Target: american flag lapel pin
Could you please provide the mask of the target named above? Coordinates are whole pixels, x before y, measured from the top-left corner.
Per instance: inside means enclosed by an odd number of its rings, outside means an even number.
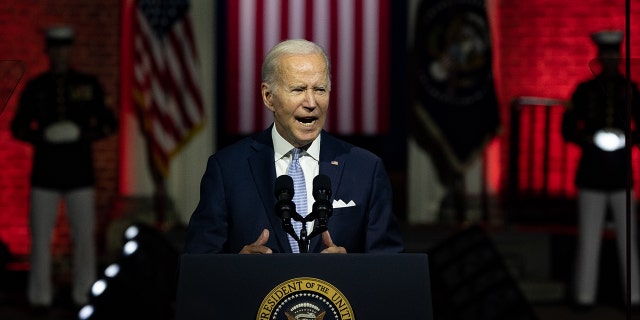
[[[335,161],[331,161],[331,164],[335,166],[338,166],[339,164],[339,162],[334,160]]]

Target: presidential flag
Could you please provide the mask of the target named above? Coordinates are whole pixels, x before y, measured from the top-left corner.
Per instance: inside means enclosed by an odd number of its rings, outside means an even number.
[[[416,18],[413,43],[413,88],[415,104],[410,117],[411,135],[432,157],[443,183],[448,184],[463,174],[466,167],[481,154],[482,150],[499,129],[499,115],[492,71],[492,55],[489,25],[484,0],[427,0],[420,3]]]
[[[352,134],[373,135],[385,133],[388,129],[389,95],[389,50],[390,0],[329,0],[325,1],[295,0],[237,0],[224,2],[221,10],[221,18],[226,19],[224,77],[224,118],[225,134],[243,135],[262,130],[272,123],[274,117],[264,106],[260,95],[261,65],[265,54],[272,46],[285,39],[302,38],[315,42],[322,46],[330,57],[332,65],[332,95],[326,127],[328,131],[338,134]]]
[[[133,90],[138,118],[147,144],[153,175],[167,176],[170,161],[198,130],[204,124],[204,108],[200,84],[198,59],[189,11],[189,3],[185,0],[138,0],[133,15],[133,47],[134,51],[133,64]]]

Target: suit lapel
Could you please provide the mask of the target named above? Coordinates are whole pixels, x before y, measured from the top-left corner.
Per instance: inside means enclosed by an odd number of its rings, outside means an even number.
[[[340,182],[345,159],[344,155],[346,152],[335,139],[324,131],[322,133],[320,153],[319,168],[319,173],[328,176],[331,182],[332,195],[330,201],[333,201],[335,195],[340,186]],[[311,239],[310,248],[309,252],[315,252],[320,250],[323,245],[321,234]]]
[[[274,193],[275,175],[275,167],[273,147],[273,143],[271,139],[271,127],[258,135],[252,145],[255,153],[249,160],[250,169],[262,202],[264,206],[264,210],[271,225],[272,234],[270,238],[274,238],[278,246],[280,252],[286,252],[289,247],[288,241],[286,233],[282,230],[281,221],[275,213],[275,197]]]

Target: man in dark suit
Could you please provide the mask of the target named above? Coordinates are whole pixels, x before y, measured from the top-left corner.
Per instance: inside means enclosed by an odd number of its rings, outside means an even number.
[[[190,220],[184,253],[237,253],[258,254],[299,252],[298,243],[282,229],[282,219],[276,214],[275,182],[277,177],[286,174],[303,179],[300,188],[296,188],[293,201],[300,215],[305,216],[313,210],[312,181],[319,174],[328,176],[332,186],[331,202],[334,210],[321,236],[310,238],[308,252],[342,253],[353,252],[403,252],[403,242],[391,204],[392,189],[381,159],[372,153],[335,138],[323,130],[328,110],[331,86],[330,63],[324,50],[314,43],[304,40],[287,40],[276,45],[267,54],[263,63],[261,92],[264,104],[274,115],[274,124],[266,130],[219,151],[210,157],[201,184],[200,201]],[[300,162],[301,172],[291,168],[296,162]],[[312,231],[315,222],[308,222],[305,229]],[[297,235],[303,224],[297,224]]]

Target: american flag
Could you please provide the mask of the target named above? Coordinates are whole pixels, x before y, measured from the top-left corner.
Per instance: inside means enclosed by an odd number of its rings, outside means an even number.
[[[204,123],[204,109],[200,85],[198,59],[189,11],[189,3],[185,0],[139,0],[133,15],[134,40],[133,75],[133,92],[141,125],[154,166],[163,175],[167,174],[171,157],[177,153]]]
[[[273,120],[273,116],[263,105],[259,92],[261,77],[261,64],[267,50],[281,40],[296,38],[304,38],[322,45],[332,61],[332,94],[326,130],[339,134],[357,134],[372,135],[386,132],[388,125],[389,93],[389,50],[390,0],[330,0],[324,1],[302,0],[238,0],[227,1],[225,15],[227,20],[226,49],[226,131],[230,134],[246,134],[265,129]]]

